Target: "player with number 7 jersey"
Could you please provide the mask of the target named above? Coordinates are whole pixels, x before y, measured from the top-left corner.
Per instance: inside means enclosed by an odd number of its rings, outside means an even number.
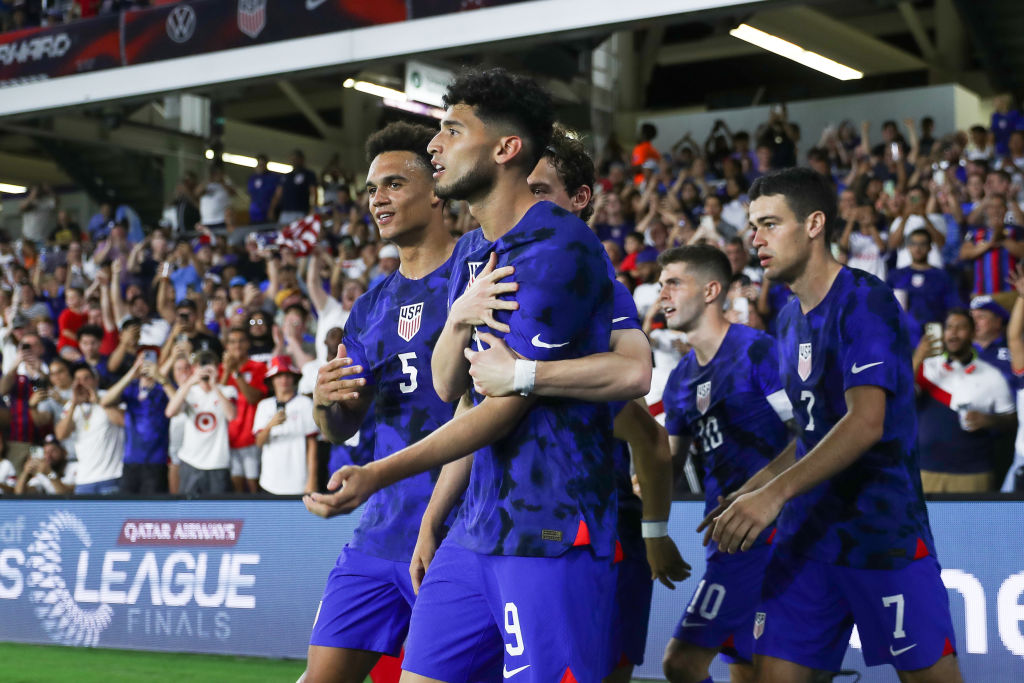
[[[331,442],[341,443],[359,429],[371,400],[374,405],[375,459],[379,459],[420,440],[452,419],[455,405],[442,401],[433,389],[430,358],[447,316],[447,294],[454,243],[443,223],[440,200],[434,194],[427,145],[435,132],[423,126],[391,124],[367,140],[367,155],[371,162],[367,182],[370,206],[383,237],[399,246],[400,268],[356,300],[346,324],[343,343],[345,357],[329,361],[319,373],[314,396],[316,422]],[[305,681],[363,682],[381,653],[398,656],[407,634],[414,595],[408,570],[422,515],[441,469],[437,468],[408,478],[369,497],[352,541],[343,549],[328,580],[312,633]],[[303,500],[311,511],[324,516],[333,515],[314,494]]]
[[[685,331],[692,349],[679,363],[669,376],[662,398],[673,453],[684,453],[691,442],[702,464],[706,514],[710,512],[785,449],[791,438],[785,424],[792,419],[792,406],[783,389],[778,370],[777,352],[773,338],[760,331],[726,321],[723,306],[732,275],[728,258],[714,246],[698,245],[667,250],[660,257],[662,288],[659,301],[670,328]],[[669,681],[693,683],[707,679],[709,664],[720,651],[733,670],[733,680],[752,680],[753,636],[752,625],[775,526],[770,526],[760,533],[752,549],[740,555],[729,555],[711,544],[707,550],[707,568],[665,652],[664,669]]]

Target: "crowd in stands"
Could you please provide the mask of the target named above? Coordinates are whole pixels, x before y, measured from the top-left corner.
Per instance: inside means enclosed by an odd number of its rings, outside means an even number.
[[[78,19],[117,13],[123,10],[138,9],[178,0],[0,0],[0,31],[14,31],[36,27],[48,27],[64,24]]]
[[[106,203],[80,227],[47,187],[34,187],[22,203],[23,235],[15,241],[0,235],[1,393],[0,493],[303,493],[324,486],[323,472],[372,457],[372,414],[362,432],[345,444],[328,445],[315,433],[310,397],[317,370],[338,347],[350,309],[357,298],[398,268],[398,248],[380,241],[361,184],[333,159],[317,174],[296,150],[288,175],[269,173],[263,155],[244,188],[234,188],[215,164],[204,181],[189,172],[181,179],[158,227],[144,226],[130,206]],[[808,146],[782,106],[756,131],[733,131],[721,120],[702,144],[689,135],[663,146],[653,125],[643,124],[636,147],[626,151],[612,138],[598,158],[594,201],[584,216],[603,242],[621,281],[632,291],[655,355],[655,376],[648,402],[657,414],[666,376],[688,350],[684,333],[668,330],[658,306],[658,254],[668,247],[703,242],[723,248],[735,272],[727,306],[730,321],[772,331],[777,314],[792,296],[785,285],[765,280],[751,245],[746,192],[753,180],[773,169],[805,163],[834,181],[842,230],[832,250],[841,261],[887,280],[902,305],[915,356],[921,465],[926,492],[983,492],[1024,488],[1024,456],[1013,457],[1019,380],[1012,368],[1024,368],[1024,246],[1024,118],[1002,97],[989,127],[953,132],[936,132],[931,120],[831,125]],[[247,226],[299,222],[311,213],[320,217],[316,246],[306,253]],[[463,202],[450,202],[445,214],[449,229],[459,235],[477,226]],[[248,217],[234,215],[232,197],[247,196]]]

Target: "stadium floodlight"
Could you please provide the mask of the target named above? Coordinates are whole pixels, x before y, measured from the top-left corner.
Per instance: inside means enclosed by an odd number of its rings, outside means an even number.
[[[400,109],[424,116],[429,116],[441,120],[444,116],[444,110],[437,107],[435,107],[415,101],[402,99],[402,100],[387,98],[383,98],[383,104],[386,106]]]
[[[0,193],[11,194],[23,194],[27,192],[28,188],[24,186],[0,182]]]
[[[251,168],[255,168],[258,164],[257,158],[226,152],[221,153],[221,160],[226,163]],[[268,161],[267,166],[267,170],[277,173],[286,174],[291,172],[294,168],[292,165],[273,161]],[[215,154],[212,149],[205,150],[205,158],[213,161]]]
[[[343,83],[343,87],[353,89],[368,94],[374,95],[383,99],[392,99],[404,101],[408,99],[405,92],[367,81],[358,81],[349,77]]]
[[[742,24],[728,32],[732,36],[826,74],[840,80],[850,80],[863,78],[863,72],[859,71],[801,47],[788,41],[745,24]]]

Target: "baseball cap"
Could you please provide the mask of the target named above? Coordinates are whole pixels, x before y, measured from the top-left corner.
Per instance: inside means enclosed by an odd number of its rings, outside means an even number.
[[[236,275],[229,282],[229,287],[243,286],[247,284],[247,280],[244,277]]]
[[[1002,319],[1004,323],[1008,321],[1010,316],[1007,310],[988,295],[982,295],[972,299],[970,305],[970,310],[987,310]]]
[[[294,364],[289,356],[274,356],[269,363],[269,369],[264,377],[268,379],[282,373],[290,373],[298,376],[302,374]]]

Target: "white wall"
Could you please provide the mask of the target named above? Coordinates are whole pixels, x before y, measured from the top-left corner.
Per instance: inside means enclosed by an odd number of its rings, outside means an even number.
[[[989,116],[978,95],[958,85],[946,84],[840,97],[788,102],[789,118],[800,126],[802,137],[800,145],[801,155],[817,142],[821,132],[827,125],[849,120],[859,129],[860,121],[871,121],[871,139],[879,140],[882,120],[893,119],[902,127],[902,119],[912,117],[918,122],[925,114],[934,117],[938,136],[976,123],[986,124]],[[769,119],[769,105],[754,107],[697,112],[679,111],[636,115],[637,126],[646,120],[654,123],[659,131],[654,143],[658,149],[667,150],[688,131],[702,145],[717,119],[724,119],[733,132],[745,130],[753,135],[759,125]],[[631,143],[632,135],[623,139]]]

